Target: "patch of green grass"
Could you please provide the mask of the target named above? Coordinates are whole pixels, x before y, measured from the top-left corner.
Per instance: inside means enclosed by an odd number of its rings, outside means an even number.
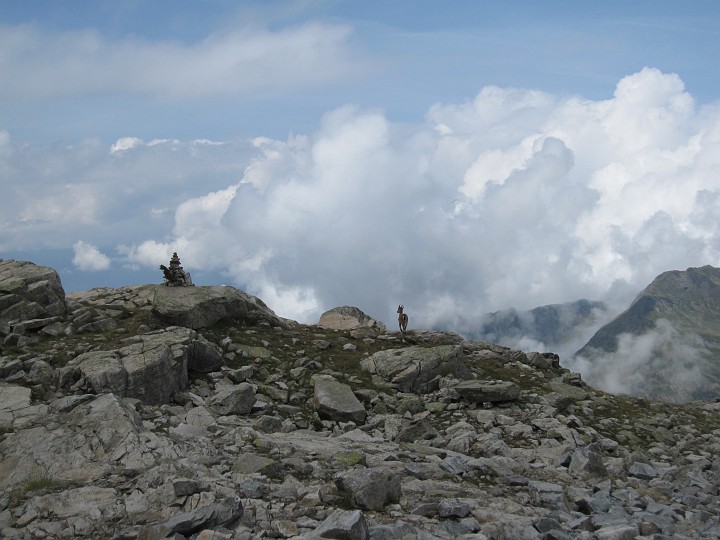
[[[511,382],[515,384],[522,390],[532,391],[540,393],[544,393],[549,392],[546,379],[535,369],[528,369],[515,363],[507,364],[504,360],[495,358],[487,359],[466,355],[464,358],[466,364],[471,371],[479,374],[481,379],[488,380],[501,380]]]
[[[366,465],[366,458],[364,453],[358,450],[350,450],[348,451],[340,451],[335,454],[333,459],[337,464],[348,468],[359,464]]]
[[[51,476],[45,467],[38,467],[30,471],[30,472],[24,481],[13,490],[12,494],[12,498],[16,504],[17,503],[28,494],[36,491],[53,489],[58,486],[59,482]]]
[[[324,370],[328,370],[354,388],[367,388],[376,389],[371,374],[360,367],[361,360],[381,350],[406,346],[404,343],[379,340],[370,343],[351,337],[350,332],[327,330],[314,326],[299,325],[293,328],[280,331],[263,326],[247,326],[238,321],[224,321],[202,332],[205,338],[217,344],[221,342],[225,336],[229,336],[233,342],[248,348],[261,347],[272,352],[272,358],[263,359],[260,366],[273,364],[273,368],[284,365],[291,370],[302,357],[319,360]],[[253,363],[253,357],[237,355],[233,360],[226,361],[229,367],[238,367]],[[332,344],[329,348],[322,349],[318,347],[317,341],[326,341]],[[342,347],[348,343],[355,345],[355,350],[346,350]],[[306,375],[308,378],[317,371],[309,370]],[[303,351],[301,356],[298,351]]]
[[[641,449],[647,449],[658,443],[671,444],[676,436],[672,434],[674,426],[686,426],[702,434],[709,433],[720,428],[720,419],[715,415],[691,405],[655,402],[630,396],[602,394],[602,398],[597,400],[598,406],[593,407],[593,417],[583,417],[583,421],[598,431],[601,435],[625,444],[628,433],[633,436],[633,444]]]
[[[23,484],[23,488],[25,492],[29,492],[52,488],[57,485],[56,480],[50,476],[46,475],[41,475],[29,479]]]

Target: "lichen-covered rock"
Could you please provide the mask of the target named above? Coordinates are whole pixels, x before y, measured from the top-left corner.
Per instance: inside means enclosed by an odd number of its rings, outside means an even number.
[[[66,535],[77,538],[84,537],[106,537],[109,533],[105,523],[123,519],[125,515],[122,499],[117,490],[113,488],[94,486],[82,486],[59,493],[52,493],[35,496],[29,500],[26,509],[26,513],[38,517],[28,524],[27,529],[31,536],[37,538],[43,538],[55,536],[52,532],[61,531]]]
[[[460,379],[470,379],[472,375],[463,360],[463,352],[462,347],[454,345],[443,345],[434,347],[423,347],[417,346],[381,351],[361,361],[361,367],[371,373],[378,375],[395,386],[398,390],[423,394],[438,390],[441,377],[451,375]]]
[[[66,314],[65,293],[57,272],[51,268],[37,265],[30,262],[0,259],[0,335],[8,335],[11,331],[22,333],[29,328],[20,324],[33,319],[41,321],[32,328],[37,329],[56,321],[55,317],[62,317]],[[20,325],[17,330],[12,327],[16,324]]]
[[[205,528],[227,525],[239,519],[243,513],[243,507],[241,498],[237,496],[227,498],[219,502],[193,509],[173,516],[164,522],[143,527],[137,536],[138,540],[151,540],[171,537],[175,537],[176,533],[185,537],[199,532]]]
[[[37,418],[44,415],[48,409],[47,405],[43,404],[32,404],[31,393],[30,388],[10,384],[0,383],[0,430],[10,430],[19,428]]]
[[[112,392],[122,396],[126,394],[128,385],[128,374],[122,363],[120,355],[115,351],[94,351],[79,355],[74,361],[73,365],[77,365],[85,378],[90,390],[96,393]]]
[[[278,476],[282,473],[283,469],[282,465],[271,458],[254,453],[247,452],[235,460],[232,468],[233,472],[246,475],[257,473],[274,477]]]
[[[462,381],[453,387],[463,398],[473,403],[483,403],[504,402],[516,400],[520,394],[520,388],[514,383],[507,381],[491,381],[473,380],[471,381]]]
[[[139,399],[148,404],[159,404],[166,403],[174,393],[186,388],[188,381],[188,371],[194,371],[202,373],[218,369],[222,364],[222,358],[219,352],[192,330],[179,327],[172,327],[167,329],[143,334],[129,340],[129,344],[118,349],[86,352],[73,359],[65,369],[77,367],[87,382],[89,388],[93,393],[113,392],[120,395]]]
[[[338,474],[335,479],[335,483],[341,496],[352,506],[364,510],[382,510],[386,505],[398,502],[401,495],[401,479],[398,473],[387,467],[378,467],[376,468],[362,468]]]
[[[364,423],[366,415],[366,410],[347,384],[341,383],[336,380],[329,377],[316,377],[314,380],[314,389],[313,398],[315,406],[321,418],[343,422],[352,421],[358,424]]]
[[[69,412],[56,413],[41,424],[21,430],[0,442],[0,489],[21,484],[41,471],[43,475],[58,481],[75,482],[91,482],[107,474],[115,467],[133,469],[155,463],[152,454],[141,435],[142,422],[136,413],[112,394],[104,394],[90,401],[80,402]]]
[[[320,524],[320,526],[307,536],[308,539],[323,538],[330,538],[348,540],[367,540],[369,537],[369,531],[367,521],[363,513],[358,510],[349,511],[340,509],[337,509]]]
[[[377,333],[381,333],[387,331],[385,325],[369,316],[363,312],[358,308],[349,306],[343,306],[334,308],[322,314],[318,323],[319,326],[331,329],[340,330],[353,330],[361,328],[367,328]]]
[[[255,391],[252,385],[244,382],[237,385],[227,386],[222,387],[209,399],[209,404],[218,414],[225,415],[242,415],[250,413],[256,401]]]
[[[394,440],[398,442],[413,442],[421,440],[427,440],[435,438],[439,435],[438,431],[425,418],[416,420],[403,422]]]
[[[579,387],[556,379],[549,382],[549,385],[552,390],[564,398],[573,401],[581,401],[588,398],[588,391],[584,388]]]
[[[560,360],[559,355],[552,353],[531,352],[526,354],[527,364],[544,371],[551,370],[560,370]]]
[[[602,451],[597,442],[589,445],[576,449],[573,454],[568,470],[571,474],[578,475],[586,475],[604,477],[608,474],[602,458]]]
[[[287,327],[287,323],[281,319],[259,299],[242,291],[229,286],[212,286],[172,287],[158,286],[155,290],[152,309],[152,317],[157,324],[181,326],[193,329],[207,328],[223,320],[239,319],[253,324],[264,323],[283,328]]]

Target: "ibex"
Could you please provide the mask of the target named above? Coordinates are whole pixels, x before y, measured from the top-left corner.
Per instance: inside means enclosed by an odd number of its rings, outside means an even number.
[[[404,335],[406,332],[409,319],[408,315],[403,312],[404,308],[404,305],[399,305],[397,310],[398,316],[398,321],[400,330]]]

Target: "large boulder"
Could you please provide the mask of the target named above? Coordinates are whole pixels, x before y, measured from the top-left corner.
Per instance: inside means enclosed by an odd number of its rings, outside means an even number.
[[[589,394],[586,389],[566,383],[559,379],[555,379],[548,383],[551,390],[564,398],[574,402],[586,400]]]
[[[0,383],[0,431],[11,430],[22,427],[37,418],[46,414],[48,409],[47,405],[43,404],[32,404],[31,395],[31,389],[11,384]]]
[[[76,366],[85,378],[91,391],[97,393],[111,392],[123,396],[136,398],[148,404],[162,404],[167,402],[173,394],[186,388],[188,383],[188,371],[208,372],[219,368],[222,364],[222,358],[219,352],[207,342],[200,338],[195,331],[180,327],[172,327],[167,329],[141,335],[131,339],[132,343],[119,349],[83,353],[70,362],[69,367]]]
[[[55,321],[57,317],[62,317],[66,314],[65,293],[57,272],[51,268],[37,265],[30,262],[0,259],[0,334],[8,335],[15,325],[30,320],[38,320],[37,324],[29,325],[34,329],[38,329]]]
[[[589,444],[589,445],[575,449],[568,467],[568,472],[575,476],[582,476],[586,475],[593,476],[605,477],[609,474],[603,462],[600,444],[594,443]]]
[[[203,530],[230,524],[240,518],[244,510],[240,496],[228,497],[221,501],[180,513],[159,524],[147,525],[141,528],[137,537],[140,540],[150,540],[166,538],[188,537]]]
[[[349,306],[343,306],[334,308],[322,314],[317,325],[330,329],[339,330],[354,330],[362,328],[366,328],[375,332],[380,333],[387,331],[385,325],[367,315],[358,308]]]
[[[314,405],[320,417],[331,420],[338,421],[352,421],[358,424],[364,423],[366,416],[366,410],[348,385],[340,382],[328,376],[315,377],[314,384]]]
[[[380,351],[361,361],[361,367],[366,370],[381,377],[397,387],[399,391],[419,393],[429,393],[438,389],[440,378],[450,375],[460,379],[469,379],[473,377],[463,360],[463,348],[454,344],[433,347],[422,347],[418,346]]]
[[[210,399],[209,403],[219,415],[243,415],[251,412],[256,401],[256,397],[254,388],[250,383],[243,382],[237,385],[230,385],[221,387]]]
[[[349,540],[366,540],[370,537],[368,525],[363,513],[359,510],[350,511],[348,510],[337,509],[321,523],[319,527],[306,536],[309,539],[326,538],[339,538]]]
[[[366,510],[381,511],[386,505],[399,502],[401,494],[401,475],[388,467],[376,467],[372,468],[363,468],[336,474],[335,483],[339,493],[351,507]]]
[[[155,324],[181,326],[193,329],[207,328],[221,321],[239,319],[252,324],[266,323],[275,326],[286,328],[288,324],[280,318],[261,300],[242,291],[229,286],[212,286],[174,287],[158,286],[155,292],[151,314]]]

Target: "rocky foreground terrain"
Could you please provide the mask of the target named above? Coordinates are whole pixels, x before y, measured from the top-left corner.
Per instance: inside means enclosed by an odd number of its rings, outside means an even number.
[[[303,325],[278,317],[262,301],[231,287],[171,287],[148,285],[65,294],[55,271],[28,263],[0,260],[0,537],[11,539],[59,538],[174,539],[328,538],[349,539],[671,539],[720,537],[720,405],[711,402],[676,405],[606,394],[585,385],[579,376],[562,368],[556,355],[522,352],[445,333],[415,330],[403,337],[354,308],[341,307],[325,314],[318,325]]]

